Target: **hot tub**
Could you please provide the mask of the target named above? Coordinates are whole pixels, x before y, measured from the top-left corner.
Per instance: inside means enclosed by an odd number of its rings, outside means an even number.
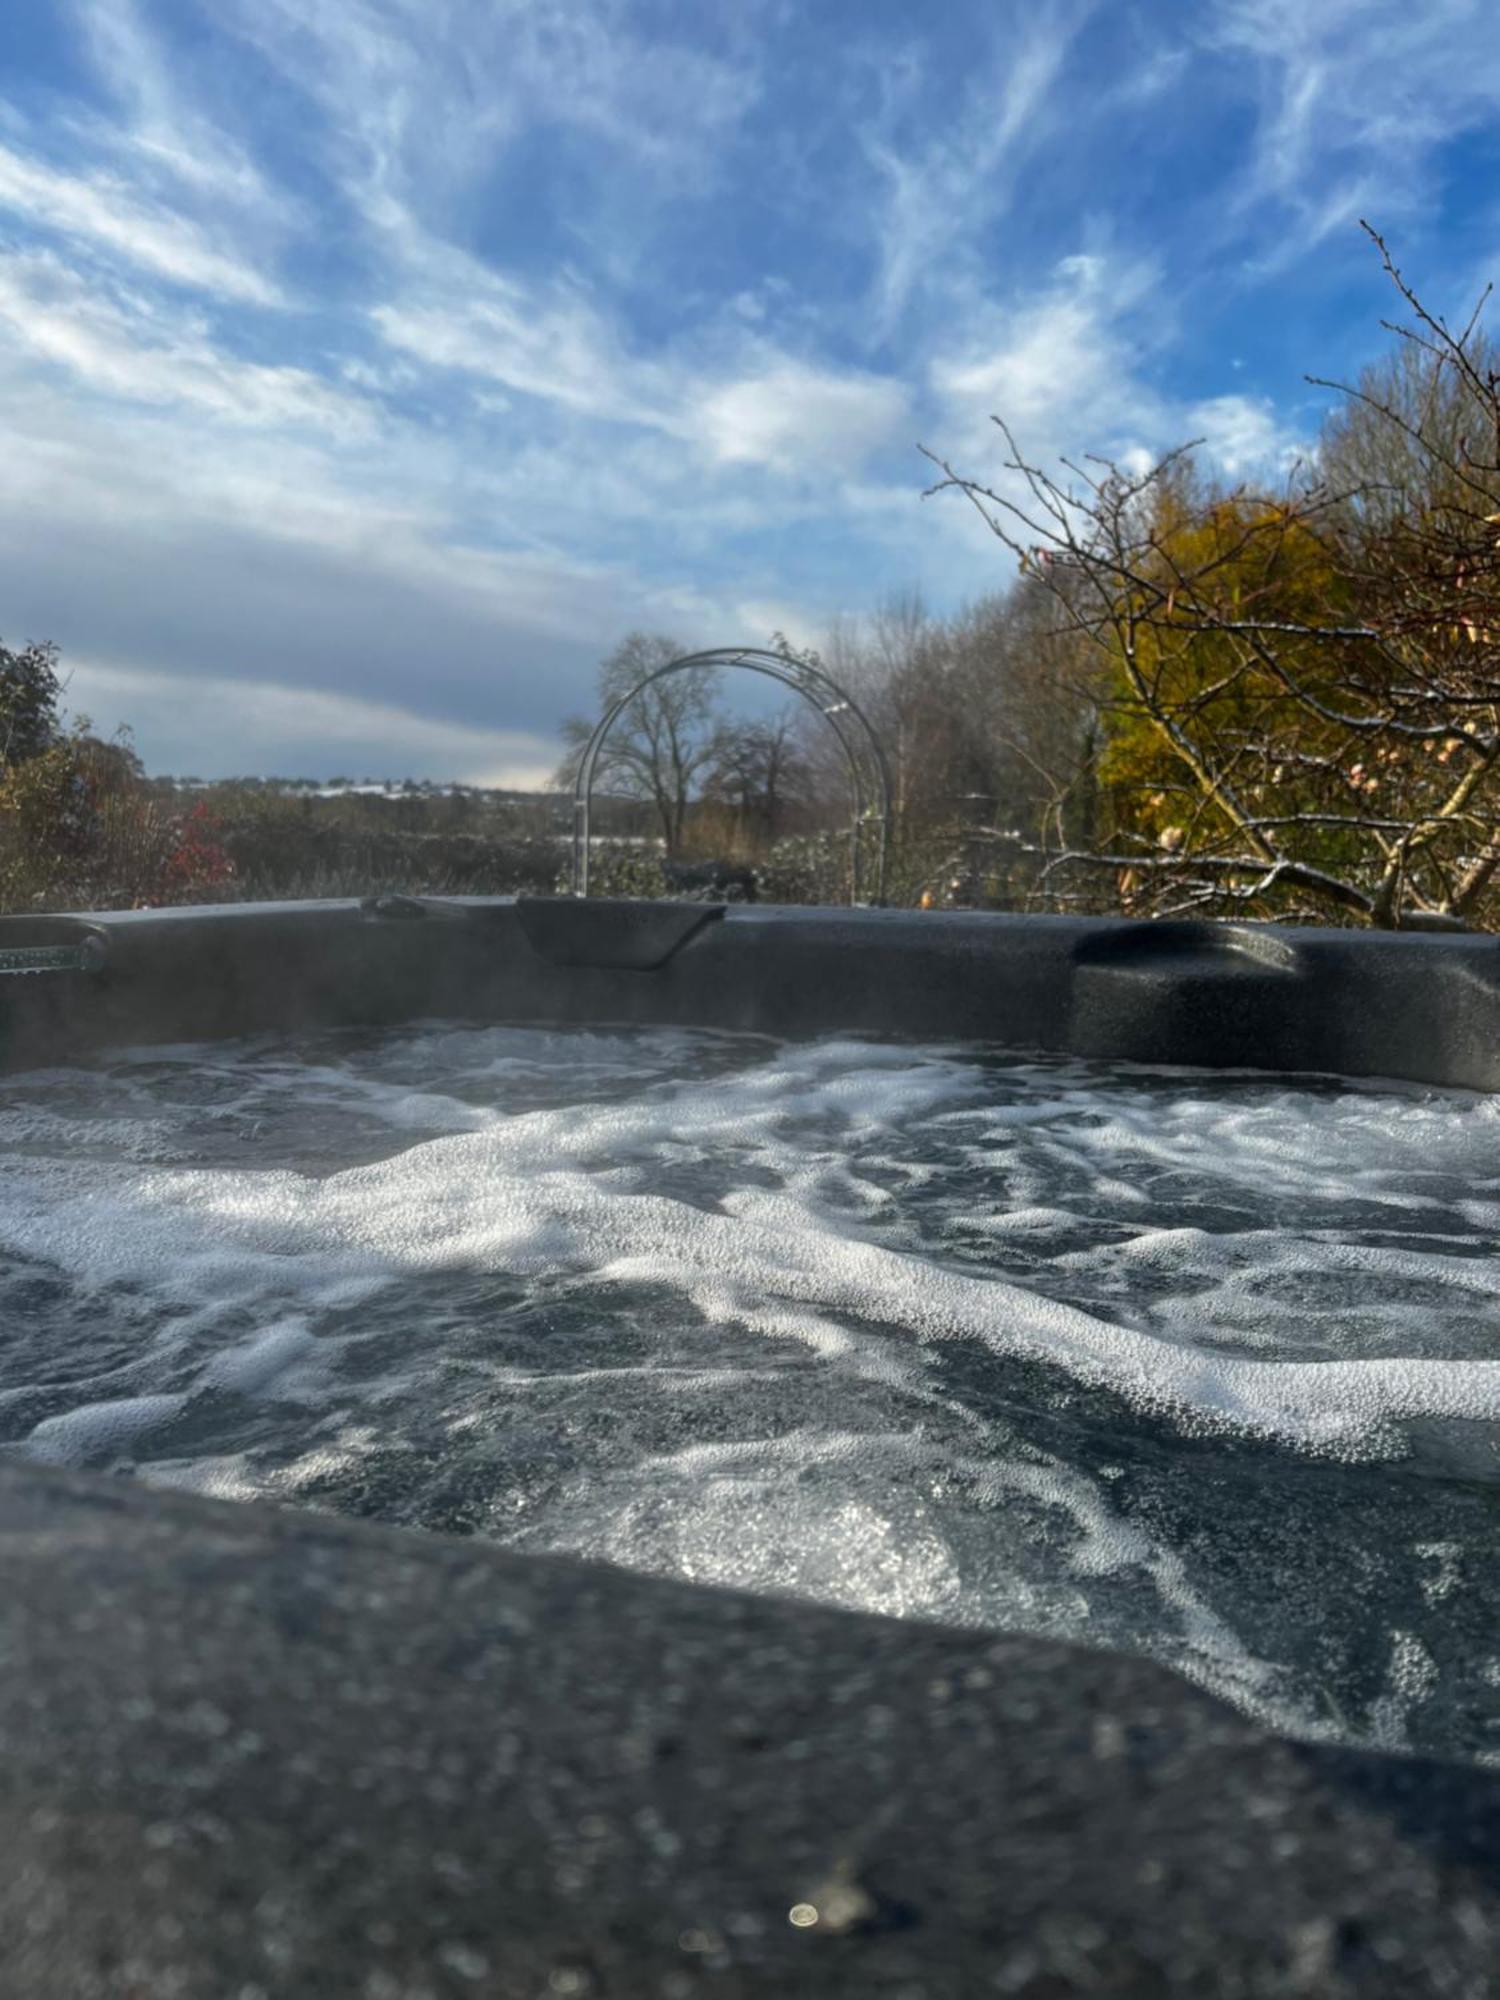
[[[205,1981],[216,1950],[313,1977],[426,1979],[433,1991],[815,1991],[1330,1991],[1461,1990],[1489,1944],[1500,1701],[1499,942],[1220,926],[638,904],[384,901],[58,919],[9,941],[22,966],[0,982],[7,1089],[0,1131],[5,1506],[47,1527],[74,1594],[30,1569],[11,1595],[48,1773],[33,1780],[75,1837],[41,1872],[60,1896],[119,1911],[89,1949]],[[77,1858],[76,1809],[101,1764],[114,1772],[110,1811],[168,1856],[161,1901],[229,1893],[235,1923],[164,1943],[138,1911],[150,1859]],[[364,1872],[340,1886],[361,1922],[271,1922],[329,1809]],[[205,1722],[186,1761],[220,1803],[223,1840],[195,1834],[161,1743],[174,1686]],[[289,1805],[283,1772],[370,1710],[391,1740]],[[464,1820],[440,1894],[407,1837],[445,1804]],[[513,1769],[476,1776],[473,1735],[502,1686]],[[478,1854],[532,1853],[530,1889],[483,1883]],[[1142,1845],[1081,1859],[1106,1826],[1140,1825]],[[99,1585],[131,1643],[115,1656],[108,1613],[77,1629]],[[275,1779],[225,1744],[277,1741]],[[241,1829],[271,1819],[286,1850],[270,1858]],[[944,1787],[970,1798],[962,1837],[940,1808]],[[998,1851],[1014,1894],[985,1900]],[[306,1673],[336,1691],[298,1712]]]

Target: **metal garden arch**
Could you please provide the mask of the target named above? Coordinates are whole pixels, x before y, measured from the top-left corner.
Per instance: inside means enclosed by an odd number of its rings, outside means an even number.
[[[621,697],[600,718],[580,758],[574,793],[572,877],[573,894],[588,896],[591,798],[598,757],[613,726],[632,702],[657,681],[691,669],[740,667],[772,679],[799,693],[825,717],[841,745],[849,771],[854,808],[851,829],[851,902],[859,902],[862,879],[861,837],[866,825],[878,828],[874,901],[884,899],[891,817],[891,791],[889,773],[882,746],[868,718],[850,696],[819,667],[760,648],[718,648],[684,656],[653,670]],[[858,742],[851,740],[850,722],[858,733]],[[867,785],[873,776],[873,799]]]

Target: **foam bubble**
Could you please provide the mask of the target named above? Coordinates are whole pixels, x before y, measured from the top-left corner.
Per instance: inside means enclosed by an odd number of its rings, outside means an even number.
[[[187,1399],[180,1395],[147,1395],[94,1403],[87,1403],[39,1423],[27,1439],[28,1455],[47,1462],[75,1465],[109,1459],[128,1448],[136,1438],[167,1423],[181,1412]]]
[[[149,1477],[228,1495],[268,1494],[873,1609],[1136,1646],[1304,1732],[1470,1753],[1493,1739],[1463,1633],[1498,1566],[1493,1510],[1471,1481],[1500,1478],[1496,1106],[1462,1094],[1199,1076],[840,1040],[786,1047],[748,1036],[423,1026],[410,1031],[153,1051],[17,1080],[0,1138],[0,1438],[45,1458],[138,1465]]]

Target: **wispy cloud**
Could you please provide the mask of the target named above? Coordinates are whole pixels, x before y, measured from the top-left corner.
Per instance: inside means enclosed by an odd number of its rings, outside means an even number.
[[[73,127],[87,143],[132,158],[142,172],[159,175],[184,188],[208,192],[240,209],[278,209],[283,200],[233,135],[236,107],[232,95],[218,93],[211,108],[201,98],[192,52],[197,38],[175,41],[151,23],[148,8],[136,0],[62,0],[79,26],[80,47],[114,113],[104,120],[80,108]]]
[[[60,172],[0,145],[0,207],[42,228],[99,245],[119,254],[130,264],[184,286],[259,305],[275,305],[280,291],[263,273],[213,245],[197,225],[161,205],[143,200],[113,175]]]
[[[1258,115],[1252,145],[1232,197],[1241,215],[1270,199],[1282,205],[1283,223],[1261,253],[1268,264],[1302,253],[1368,209],[1390,224],[1430,199],[1435,190],[1435,157],[1443,146],[1470,128],[1493,125],[1500,100],[1500,35],[1488,0],[1318,0],[1227,0],[1199,28],[1203,44],[1242,66],[1249,62]],[[1290,237],[1283,219],[1288,211],[1297,221]]]
[[[51,252],[0,254],[0,319],[14,348],[67,371],[88,391],[131,401],[211,411],[215,416],[254,428],[311,426],[347,436],[368,434],[371,414],[359,402],[303,368],[239,361],[214,342],[207,324],[111,287],[90,285],[83,275]]]
[[[671,10],[652,0],[67,0],[71,69],[0,79],[0,386],[10,418],[0,465],[0,632],[52,633],[87,664],[102,722],[138,707],[147,758],[222,769],[302,739],[311,758],[381,765],[374,743],[451,770],[470,734],[494,769],[522,769],[563,712],[587,705],[592,662],[631,624],[675,629],[688,643],[800,630],[904,581],[943,604],[998,580],[994,555],[952,509],[922,506],[917,439],[992,472],[1001,413],[1029,455],[1154,451],[1201,433],[1228,477],[1274,474],[1297,445],[1303,366],[1337,374],[1360,349],[1326,340],[1352,309],[1325,245],[1359,206],[1433,230],[1450,148],[1500,125],[1500,49],[1477,0],[1226,1],[1195,16],[1167,0],[1128,10],[964,0],[921,17],[857,4]],[[1481,195],[1463,181],[1445,199],[1471,201],[1462,283],[1481,235]],[[188,759],[186,719],[220,748]]]
[[[932,384],[950,436],[969,447],[993,436],[988,420],[999,415],[1030,453],[1074,449],[1085,439],[1094,450],[1122,453],[1146,438],[1159,438],[1170,419],[1164,398],[1141,378],[1148,337],[1141,323],[1142,308],[1154,297],[1160,275],[1152,263],[1079,253],[1061,260],[1040,290],[978,316],[959,342],[938,352],[931,367]]]
[[[965,81],[957,106],[945,106],[935,120],[919,61],[897,68],[881,116],[862,134],[865,151],[884,183],[884,200],[875,207],[878,259],[874,296],[877,327],[890,333],[917,288],[931,273],[947,271],[948,280],[971,277],[976,235],[1006,209],[1013,195],[1010,164],[1045,128],[1064,61],[1088,9],[1075,4],[1048,10],[1028,10],[1019,25],[996,23],[989,55]],[[899,128],[912,121],[914,103],[921,136],[904,140]]]
[[[583,133],[671,185],[704,188],[727,132],[757,100],[761,87],[754,30],[764,0],[749,0],[726,19],[719,49],[645,18],[629,0],[389,0],[223,0],[222,19],[320,110],[331,159],[374,216],[399,203],[437,220],[466,182],[520,132],[549,128]]]
[[[812,366],[747,333],[736,340],[736,365],[717,369],[687,340],[677,354],[649,359],[627,351],[621,330],[580,295],[542,300],[523,287],[488,277],[484,297],[448,306],[381,306],[372,317],[387,342],[433,366],[463,371],[583,417],[655,431],[678,441],[685,453],[729,464],[755,464],[794,474],[849,469],[891,440],[907,410],[908,397],[900,383],[860,370]]]
[[[493,274],[475,274],[482,295],[435,305],[415,302],[377,305],[370,317],[388,344],[433,366],[477,375],[583,415],[659,428],[673,428],[672,399],[665,371],[622,352],[619,334],[583,296],[561,292],[544,301],[533,290]]]

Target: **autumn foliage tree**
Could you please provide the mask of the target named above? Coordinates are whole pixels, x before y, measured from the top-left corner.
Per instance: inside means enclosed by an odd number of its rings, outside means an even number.
[[[55,644],[33,642],[14,650],[0,643],[0,768],[11,769],[49,748],[62,732],[59,708],[63,688],[58,670],[59,654]]]
[[[1409,320],[1393,328],[1400,363],[1349,388],[1326,465],[1293,476],[1283,492],[1215,492],[1197,483],[1186,451],[1137,474],[1097,460],[1066,466],[1060,478],[1027,461],[1006,428],[1008,484],[983,485],[940,461],[942,486],[963,492],[1097,661],[1105,724],[1094,772],[1106,811],[1093,839],[1069,840],[1060,827],[1040,842],[997,822],[992,838],[1033,856],[1046,892],[1065,902],[1072,882],[1106,873],[1125,908],[1149,913],[1274,916],[1406,928],[1456,928],[1489,921],[1500,850],[1500,387],[1476,318],[1457,332],[1425,308],[1374,238]]]
[[[0,644],[0,907],[8,911],[191,901],[223,892],[234,872],[212,816],[201,802],[180,811],[165,804],[152,792],[127,738],[102,741],[82,716],[68,720],[61,711],[64,688],[56,646],[40,643],[12,649]]]

